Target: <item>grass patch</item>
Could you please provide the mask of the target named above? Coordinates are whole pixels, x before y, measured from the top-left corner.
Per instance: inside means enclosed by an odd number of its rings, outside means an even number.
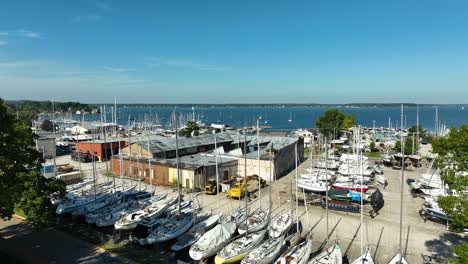
[[[381,157],[381,153],[379,152],[366,152],[363,154],[367,157],[375,158],[379,158]]]
[[[14,211],[15,214],[25,218],[27,218],[27,217],[23,210],[19,208],[15,208]]]

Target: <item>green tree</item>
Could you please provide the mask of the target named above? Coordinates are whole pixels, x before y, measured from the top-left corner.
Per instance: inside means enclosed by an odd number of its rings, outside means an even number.
[[[185,127],[179,131],[179,133],[181,136],[190,137],[192,136],[192,132],[194,136],[198,136],[199,135],[199,131],[200,129],[197,123],[193,121],[188,121]]]
[[[348,115],[336,109],[328,109],[323,115],[318,117],[315,122],[317,127],[321,133],[331,139],[334,138],[340,134],[340,131],[348,129],[355,126],[355,115]]]
[[[63,181],[52,178],[48,179],[44,177],[37,171],[31,171],[27,173],[20,173],[19,176],[23,183],[23,191],[20,199],[16,207],[23,210],[27,217],[37,226],[42,226],[46,224],[50,215],[53,211],[52,205],[50,200],[52,196],[63,197],[65,194],[65,185]]]
[[[351,115],[345,115],[341,129],[349,129],[355,126],[356,126],[356,119],[354,114],[349,114]]]
[[[370,145],[370,149],[373,153],[375,151],[376,147],[376,145],[374,141],[371,141]]]
[[[44,120],[41,125],[41,130],[45,131],[49,131],[52,132],[54,128],[54,125],[52,121],[48,120]]]
[[[10,219],[14,211],[15,206],[27,211],[26,215],[31,222],[41,224],[43,220],[36,218],[34,211],[41,211],[49,212],[48,207],[43,205],[50,204],[50,200],[43,201],[44,195],[48,195],[52,192],[57,191],[62,195],[64,191],[57,182],[44,180],[42,175],[36,172],[41,166],[41,155],[34,147],[34,141],[35,137],[29,127],[16,118],[11,109],[6,106],[0,97],[0,198],[0,219]],[[38,191],[34,192],[26,192],[38,181],[45,181],[45,184],[37,185]],[[33,211],[29,205],[25,206],[24,198],[25,194],[29,203],[37,207]]]
[[[468,175],[459,172],[468,172],[468,125],[462,125],[459,129],[455,128],[452,128],[446,137],[437,138],[432,141],[433,152],[439,154],[439,156],[436,160],[436,166],[442,170],[441,177],[447,183],[451,189],[456,191],[459,195],[455,196],[451,195],[447,196],[439,197],[437,202],[442,209],[452,220],[450,223],[450,229],[453,231],[461,231],[468,226],[468,201],[466,196],[463,192],[467,190],[468,186]]]
[[[404,154],[407,155],[411,155],[412,153],[412,139],[411,137],[407,137],[405,141],[404,148]],[[401,152],[401,141],[396,141],[395,145],[393,149],[397,152]],[[415,142],[415,146],[416,148],[416,144]]]
[[[449,258],[449,263],[454,264],[464,264],[468,263],[468,243],[465,242],[460,245],[454,247],[453,250],[456,256],[452,258]]]
[[[409,134],[410,136],[414,133],[416,138],[416,134],[417,130],[418,130],[416,125],[414,125],[408,129]],[[419,127],[419,138],[422,139],[420,138],[425,138],[426,136],[426,132],[420,125]]]

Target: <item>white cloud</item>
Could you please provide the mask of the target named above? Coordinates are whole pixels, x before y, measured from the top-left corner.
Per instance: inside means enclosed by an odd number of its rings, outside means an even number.
[[[166,59],[155,57],[151,58],[150,57],[150,62],[147,66],[154,67],[166,66],[175,67],[190,68],[198,70],[207,71],[220,71],[224,70],[224,68],[218,65],[210,64],[205,64],[189,60],[179,59]]]
[[[75,16],[71,18],[71,21],[76,23],[83,22],[94,22],[98,21],[102,19],[102,16],[98,15],[78,15],[80,16]]]
[[[109,66],[102,67],[105,69],[105,70],[117,73],[132,72],[136,71],[136,69],[132,68],[113,67]]]
[[[0,46],[3,46],[8,44],[8,42],[6,41],[0,40]]]
[[[100,67],[92,69],[88,68],[83,68],[57,61],[47,60],[20,60],[0,59],[0,82],[3,87],[9,87],[3,91],[2,89],[2,97],[14,99],[28,97],[33,100],[38,99],[46,99],[52,95],[64,96],[64,100],[83,98],[88,101],[104,101],[115,95],[123,96],[127,91],[144,90],[150,91],[157,88],[165,87],[166,84],[156,80],[135,76],[130,73],[134,69],[127,68],[105,67]],[[127,74],[115,74],[125,72]],[[41,93],[35,92],[40,89]]]
[[[40,33],[29,30],[23,29],[15,29],[17,30],[12,30],[0,31],[0,36],[13,37],[20,37],[38,39],[36,38],[41,38],[41,34]]]
[[[28,30],[20,29],[21,30],[17,30],[16,33],[20,36],[30,38],[40,38],[42,34]]]

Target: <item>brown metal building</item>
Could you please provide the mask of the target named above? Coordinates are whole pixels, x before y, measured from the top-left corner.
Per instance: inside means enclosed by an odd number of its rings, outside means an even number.
[[[76,143],[76,151],[79,151],[83,153],[95,153],[95,155],[99,161],[109,160],[113,153],[114,155],[119,153],[119,143],[121,149],[128,146],[128,142],[122,139],[123,140],[106,140],[106,142],[103,140],[94,140],[94,142],[91,141],[79,142]]]

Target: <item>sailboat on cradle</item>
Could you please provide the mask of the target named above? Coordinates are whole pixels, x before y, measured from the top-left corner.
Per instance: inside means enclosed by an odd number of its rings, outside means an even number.
[[[216,151],[217,147],[216,135],[214,135],[214,139],[215,151],[214,153],[215,157],[216,179],[216,190],[218,205],[218,214],[212,216],[198,223],[183,235],[179,237],[176,242],[170,249],[174,251],[179,251],[194,244],[197,241],[203,236],[203,234],[212,229],[220,220],[222,216],[220,212],[220,202],[218,192],[219,194],[219,177],[218,160],[218,156]]]
[[[262,208],[261,184],[260,165],[260,152],[259,129],[259,121],[257,118],[257,143],[258,151],[257,149],[258,157],[257,155],[258,165],[259,191],[259,208],[255,211],[248,217],[247,221],[243,222],[239,225],[238,230],[239,234],[245,234],[248,228],[251,232],[256,232],[263,229],[267,227],[270,218],[271,212],[271,199],[267,208]]]
[[[189,253],[190,257],[194,260],[200,261],[215,255],[231,241],[234,234],[237,228],[239,221],[245,218],[245,214],[240,210],[238,210],[233,213],[230,218],[219,219],[219,224],[212,229],[206,232],[193,243],[189,249]],[[219,172],[217,168],[217,156],[215,151],[216,177],[216,185],[219,189]],[[220,209],[220,201],[219,192],[217,191],[218,214],[221,216]],[[215,138],[215,149],[217,149],[216,144],[216,135]]]
[[[226,246],[216,255],[215,260],[215,264],[231,263],[235,263],[239,262],[246,257],[249,252],[261,243],[265,236],[268,231],[264,229],[256,232],[249,233],[249,227],[248,218],[246,218],[245,230],[245,234],[239,238],[233,241]],[[247,177],[247,170],[246,168],[247,164],[246,153],[247,155],[246,146],[246,132],[244,129],[244,177]],[[249,192],[245,191],[245,209],[247,212],[248,204],[248,193]],[[267,221],[264,222],[268,223]]]
[[[280,213],[279,217],[276,217],[274,222],[280,222],[278,226],[276,226],[280,228],[271,229],[271,223],[268,229],[270,236],[270,238],[265,241],[250,252],[247,257],[242,260],[241,264],[268,264],[273,262],[280,255],[282,250],[283,250],[286,239],[287,232],[290,228],[292,224],[290,214],[286,214],[287,219],[281,218],[285,215]],[[270,171],[269,175],[270,181],[270,207],[271,205],[271,183],[273,179],[272,174],[272,144],[270,147]],[[290,222],[286,226],[282,225],[284,219],[286,223]]]
[[[295,239],[296,244],[290,248],[277,259],[275,263],[278,264],[306,264],[312,251],[312,234],[310,230],[304,240],[298,244],[299,241]],[[300,235],[302,229],[300,225],[298,207],[298,195],[297,182],[296,183],[296,234]],[[296,181],[297,181],[298,165],[297,156],[297,143],[295,147],[295,151]],[[292,199],[292,188],[290,186],[291,197]],[[291,181],[289,185],[291,186]]]
[[[360,228],[361,236],[361,254],[357,259],[352,262],[352,264],[374,264],[374,261],[371,254],[371,250],[369,246],[368,244],[365,252],[364,253],[363,242],[364,241],[363,234],[363,230],[364,229]],[[363,177],[364,179],[363,170],[363,155],[362,151],[358,147],[357,151],[359,155],[358,155],[360,162],[360,170],[361,186],[363,183]],[[360,214],[361,216],[361,226],[363,223],[363,210],[364,206],[362,196],[360,200],[361,206]],[[358,136],[359,139],[360,137],[361,129],[359,125],[359,131],[357,132]],[[367,232],[367,227],[366,229],[366,234]]]
[[[175,216],[164,219],[148,236],[147,238],[140,241],[140,244],[148,244],[165,242],[174,239],[188,231],[194,223],[194,217],[196,217],[197,212],[194,210],[182,211],[181,186],[181,180],[179,163],[178,140],[178,126],[176,121],[175,133],[176,139],[176,156],[177,178],[178,186],[177,184],[178,194],[178,208]],[[208,217],[208,215],[203,216],[198,216],[203,219]],[[175,116],[177,119],[177,112]]]
[[[399,251],[389,262],[389,264],[408,264],[408,263],[402,254],[402,227],[403,211],[402,213],[403,207],[403,189],[405,180],[404,179],[404,172],[405,166],[404,157],[402,161],[401,172],[400,202],[400,226],[399,247]],[[404,153],[404,147],[403,133],[400,134],[401,138],[401,153]],[[401,105],[401,127],[403,127],[403,105]]]
[[[327,227],[327,231],[326,229],[327,235],[326,246],[324,250],[320,253],[311,259],[308,263],[311,264],[341,264],[342,262],[342,255],[340,246],[336,243],[332,246],[328,247],[329,242],[328,223],[328,189],[327,187],[325,202],[326,215]],[[328,144],[325,140],[325,147],[326,157],[328,157]],[[327,163],[327,158],[326,161]]]

